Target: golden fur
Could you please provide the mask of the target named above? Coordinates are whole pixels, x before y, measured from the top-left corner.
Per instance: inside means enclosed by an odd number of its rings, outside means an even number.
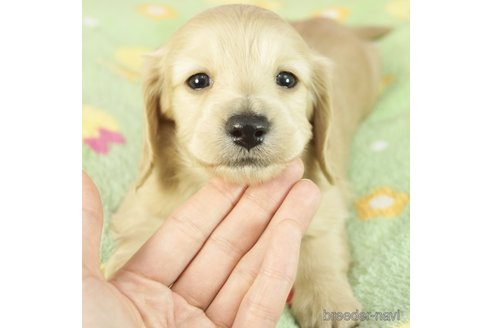
[[[377,96],[379,84],[378,66],[374,49],[366,40],[383,34],[384,30],[343,27],[330,20],[319,18],[290,24],[271,12],[251,6],[233,5],[214,8],[194,17],[173,36],[166,45],[149,56],[144,88],[146,132],[140,173],[134,188],[129,192],[111,221],[111,232],[118,246],[106,266],[106,274],[110,275],[123,265],[163,222],[170,212],[182,203],[213,175],[244,184],[255,184],[275,177],[293,158],[302,157],[305,168],[305,177],[314,181],[323,193],[321,205],[303,240],[292,308],[293,313],[302,327],[351,327],[353,322],[343,321],[336,323],[322,320],[322,311],[353,311],[362,309],[352,293],[347,277],[351,257],[346,240],[344,222],[347,212],[348,191],[345,178],[351,138],[359,122],[369,111]],[[228,160],[240,157],[242,152],[231,144],[224,132],[224,123],[231,115],[246,109],[253,113],[265,115],[274,124],[260,150],[250,149],[253,155],[261,158],[264,165],[236,167],[227,164]],[[205,72],[213,78],[213,87],[199,91],[190,89],[185,83],[188,77],[199,72]],[[300,80],[293,89],[284,89],[275,84],[275,75],[282,70],[292,71]]]

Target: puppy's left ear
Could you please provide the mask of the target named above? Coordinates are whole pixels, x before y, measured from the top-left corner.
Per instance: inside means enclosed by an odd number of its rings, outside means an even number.
[[[328,146],[333,115],[332,88],[332,84],[330,79],[332,75],[332,63],[326,58],[316,54],[313,59],[313,80],[312,85],[314,104],[312,120],[314,148],[317,161],[323,174],[330,184],[334,185],[334,177],[331,169],[329,165],[328,150]]]

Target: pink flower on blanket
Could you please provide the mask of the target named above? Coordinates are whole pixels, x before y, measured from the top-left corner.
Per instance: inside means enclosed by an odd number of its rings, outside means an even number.
[[[99,109],[88,106],[83,106],[82,116],[83,120],[82,131],[83,142],[96,153],[101,154],[108,154],[111,144],[125,144],[125,137],[119,132],[119,127],[114,118],[107,113]]]

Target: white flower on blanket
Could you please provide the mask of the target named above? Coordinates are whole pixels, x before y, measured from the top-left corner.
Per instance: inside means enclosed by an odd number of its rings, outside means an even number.
[[[395,191],[389,187],[379,187],[368,194],[360,198],[355,204],[359,219],[363,220],[367,220],[380,217],[387,218],[394,218],[399,216],[409,201],[409,197],[407,193]]]

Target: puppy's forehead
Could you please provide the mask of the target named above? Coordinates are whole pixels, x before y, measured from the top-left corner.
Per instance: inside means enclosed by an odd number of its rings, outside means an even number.
[[[186,24],[175,36],[172,41],[175,49],[175,61],[181,61],[184,65],[180,66],[183,71],[188,66],[211,66],[216,67],[222,65],[232,68],[247,67],[262,67],[267,69],[281,65],[287,65],[296,66],[296,62],[304,61],[307,47],[303,40],[289,24],[272,12],[251,6],[235,5],[214,8],[195,17]]]

